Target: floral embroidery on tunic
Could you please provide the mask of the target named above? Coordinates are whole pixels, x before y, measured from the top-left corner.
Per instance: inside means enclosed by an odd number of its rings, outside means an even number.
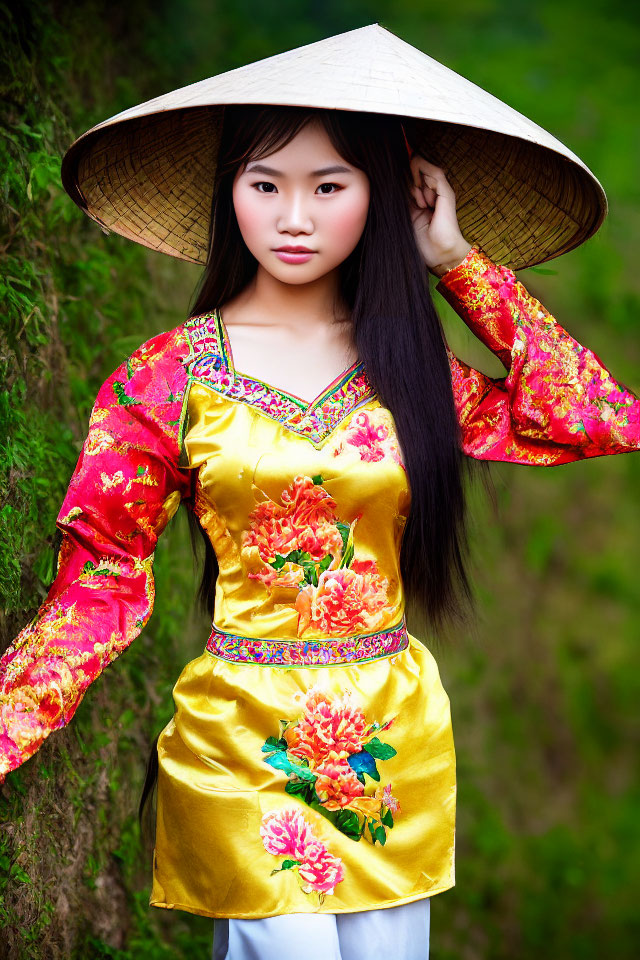
[[[339,520],[336,511],[336,502],[322,486],[324,478],[298,475],[281,494],[282,504],[269,500],[259,503],[249,516],[250,529],[242,535],[242,550],[250,568],[249,577],[260,580],[270,589],[288,587],[297,590],[294,605],[298,613],[297,635],[301,636],[310,628],[330,637],[372,631],[383,625],[389,610],[387,591],[388,580],[380,574],[376,561],[356,559],[354,553],[354,531],[359,515],[350,524]]]
[[[233,369],[227,333],[217,311],[191,318],[185,325],[191,348],[186,364],[190,379],[203,384],[230,398],[245,403],[318,446],[351,412],[375,396],[361,362],[353,365],[310,404],[256,378],[249,377]]]
[[[382,407],[378,407],[372,410],[362,410],[350,418],[344,430],[338,433],[329,448],[335,457],[350,449],[354,451],[363,461],[378,462],[390,457],[404,469],[406,469],[400,454],[398,441],[390,411]]]
[[[373,843],[386,844],[387,832],[394,824],[394,814],[400,813],[400,805],[391,792],[391,783],[382,787],[376,761],[389,759],[397,754],[391,745],[380,740],[378,734],[390,728],[395,718],[380,722],[368,723],[360,706],[353,703],[351,691],[347,690],[339,697],[314,686],[303,694],[297,694],[293,700],[302,700],[303,713],[297,721],[280,720],[280,737],[269,736],[262,747],[265,762],[288,775],[285,792],[297,797],[326,816],[337,829],[351,839],[359,841],[363,835]]]
[[[297,878],[303,892],[309,896],[317,892],[318,905],[322,904],[327,894],[333,894],[335,886],[344,879],[344,868],[341,859],[331,854],[325,844],[315,836],[310,824],[294,806],[285,809],[267,812],[261,819],[260,833],[265,850],[272,855],[285,858],[280,866],[271,871],[271,876],[286,870],[291,871]]]
[[[368,460],[394,453],[381,426],[393,423],[382,411],[360,365],[355,365],[311,404],[234,373],[227,361],[213,314],[199,316],[142,344],[102,385],[92,412],[89,431],[56,524],[64,533],[54,582],[35,619],[25,627],[0,657],[0,780],[34,754],[47,736],[70,722],[89,685],[133,642],[150,616],[154,594],[152,563],[156,541],[180,501],[191,497],[191,474],[181,462],[188,417],[188,389],[195,380],[235,402],[241,400],[318,447],[328,443]],[[470,329],[506,365],[506,376],[492,379],[449,354],[453,393],[464,453],[482,459],[550,467],[586,458],[640,451],[640,398],[615,379],[596,354],[569,335],[507,267],[496,265],[474,247],[462,263],[442,276],[437,288]],[[305,658],[358,660],[366,642],[378,656],[381,642],[406,645],[401,626],[375,633],[383,612],[385,584],[372,563],[352,556],[347,540],[340,556],[328,505],[323,503],[325,553],[283,543],[279,557],[254,547],[255,572],[291,577],[292,603],[300,592],[301,634],[285,652],[280,640],[211,635],[245,662],[306,662]],[[311,636],[312,627],[330,624],[333,638]],[[334,527],[354,529],[334,516]],[[266,530],[276,529],[273,518],[266,518]],[[298,561],[286,554],[298,551]]]
[[[464,453],[478,458],[550,466],[583,458],[640,449],[640,401],[634,393],[613,378],[598,356],[569,335],[544,306],[532,296],[509,268],[493,263],[484,253],[473,247],[462,262],[440,278],[437,288],[473,332],[498,356],[509,372],[502,378],[491,378],[461,362],[448,350],[456,410],[461,427]]]
[[[291,668],[295,666],[308,667],[367,662],[382,657],[395,655],[406,649],[409,643],[404,615],[399,624],[379,632],[329,639],[302,639],[298,640],[249,637],[228,633],[213,626],[206,648],[209,653],[234,662],[261,664],[266,666]]]

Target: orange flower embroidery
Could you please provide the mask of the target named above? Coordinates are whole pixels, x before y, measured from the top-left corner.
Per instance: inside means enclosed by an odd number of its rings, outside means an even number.
[[[298,724],[285,731],[284,735],[290,753],[297,757],[315,761],[334,759],[346,759],[349,755],[362,750],[362,742],[366,727],[366,721],[361,708],[352,705],[348,696],[341,698],[330,697],[324,691],[311,689],[307,694],[304,706],[304,713]]]
[[[388,580],[381,577],[374,561],[362,561],[354,560],[349,568],[335,570],[329,569],[320,575],[317,586],[309,585],[301,589],[296,598],[295,606],[299,613],[299,636],[310,627],[328,635],[347,635],[359,632],[372,632],[382,625],[386,617]]]
[[[351,839],[358,841],[364,835],[374,843],[385,844],[388,830],[394,826],[394,815],[400,813],[400,805],[391,792],[391,784],[381,787],[377,761],[391,759],[397,752],[390,744],[381,742],[378,734],[390,727],[394,721],[368,723],[360,706],[352,702],[350,690],[339,696],[313,687],[303,695],[302,714],[297,721],[281,721],[280,737],[268,737],[262,748],[265,762],[288,775],[285,791],[317,809],[319,804],[335,827]]]
[[[256,568],[256,558],[260,568],[250,570],[248,577],[262,581],[270,590],[279,587],[297,588],[298,592],[293,604],[298,612],[298,637],[312,630],[329,637],[375,631],[384,624],[388,609],[388,580],[381,576],[374,561],[355,559],[354,554],[354,531],[359,515],[349,524],[339,519],[335,501],[323,487],[323,478],[298,475],[281,494],[282,504],[269,500],[259,504],[249,516],[250,528],[242,535],[242,548],[248,566]]]

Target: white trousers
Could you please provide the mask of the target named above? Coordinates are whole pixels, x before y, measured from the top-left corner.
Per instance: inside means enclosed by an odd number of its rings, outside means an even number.
[[[426,898],[394,907],[360,912],[337,914],[287,914],[261,919],[215,919],[214,934],[212,960],[301,960],[360,960],[429,960],[430,898]]]

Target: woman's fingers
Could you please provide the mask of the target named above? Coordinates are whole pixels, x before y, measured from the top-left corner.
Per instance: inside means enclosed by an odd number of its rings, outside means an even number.
[[[454,192],[446,177],[444,170],[428,161],[421,154],[414,154],[411,160],[411,165],[414,182],[414,184],[422,189],[426,188],[433,191],[437,195],[454,195]],[[433,197],[431,206],[436,201]]]
[[[425,198],[422,188],[414,185],[411,191],[413,199],[417,206],[423,209],[427,206],[427,201]]]

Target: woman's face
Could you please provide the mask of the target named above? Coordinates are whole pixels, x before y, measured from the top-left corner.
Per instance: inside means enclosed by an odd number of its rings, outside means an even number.
[[[265,270],[284,283],[303,284],[318,279],[334,269],[347,258],[359,241],[366,221],[370,194],[369,180],[364,172],[349,164],[336,152],[323,126],[317,122],[310,122],[286,146],[260,160],[248,163],[246,169],[240,168],[233,182],[233,202],[240,231],[249,250]],[[296,256],[276,251],[285,246],[304,247],[313,252]]]

